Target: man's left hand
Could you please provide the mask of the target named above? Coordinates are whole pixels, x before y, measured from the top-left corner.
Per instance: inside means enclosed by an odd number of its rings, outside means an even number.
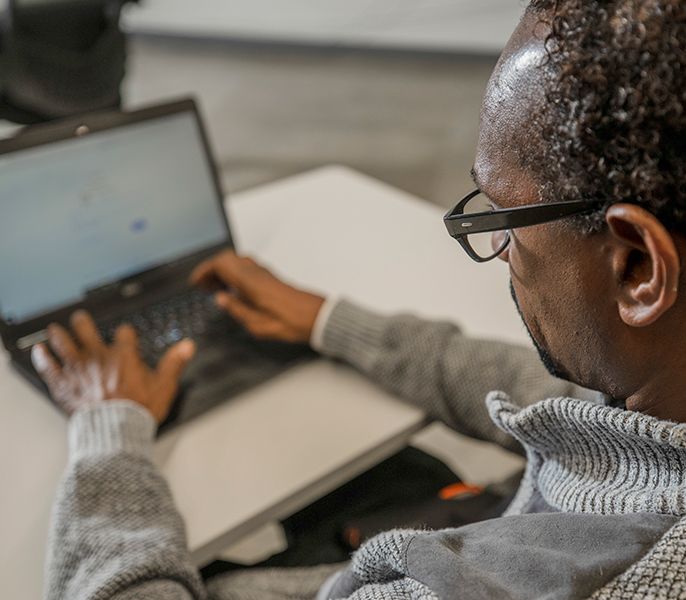
[[[139,356],[136,331],[130,325],[123,325],[117,331],[112,345],[105,345],[91,316],[84,311],[78,311],[72,316],[71,323],[73,335],[60,325],[54,324],[48,328],[48,344],[55,357],[45,344],[37,344],[32,351],[32,361],[37,371],[47,384],[54,400],[69,414],[95,403],[115,399],[131,400],[149,411],[158,423],[162,422],[168,414],[178,389],[178,384],[183,370],[195,353],[195,344],[189,340],[184,340],[169,349],[154,370],[149,368]]]

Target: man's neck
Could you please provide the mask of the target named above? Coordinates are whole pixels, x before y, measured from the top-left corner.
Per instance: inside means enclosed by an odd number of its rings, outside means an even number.
[[[679,422],[686,422],[686,384],[681,377],[675,376],[686,374],[686,370],[669,371],[665,369],[661,374],[653,377],[642,387],[626,399],[626,406],[628,410],[639,412],[664,420]]]

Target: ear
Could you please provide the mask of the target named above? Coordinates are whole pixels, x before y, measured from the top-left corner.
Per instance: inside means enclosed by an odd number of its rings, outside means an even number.
[[[680,273],[680,258],[672,236],[656,217],[641,207],[630,204],[619,203],[611,206],[605,214],[611,237],[610,244],[611,266],[615,281],[618,285],[618,294],[617,299],[620,318],[628,325],[634,327],[644,327],[654,323],[673,306],[677,298]]]

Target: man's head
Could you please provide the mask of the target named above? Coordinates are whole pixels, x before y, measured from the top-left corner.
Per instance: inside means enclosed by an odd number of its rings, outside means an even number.
[[[686,255],[686,5],[682,0],[534,0],[503,54],[490,80],[482,110],[482,122],[474,172],[479,187],[500,208],[543,202],[580,200],[601,201],[605,206],[592,214],[513,231],[511,243],[502,257],[509,261],[513,292],[523,318],[548,368],[558,375],[628,401],[628,407],[686,420],[686,406],[678,416],[669,397],[684,363],[676,343],[686,335],[686,302],[679,296],[682,265]]]

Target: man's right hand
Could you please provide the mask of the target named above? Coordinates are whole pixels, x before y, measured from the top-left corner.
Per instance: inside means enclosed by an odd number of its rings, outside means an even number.
[[[198,265],[191,275],[191,283],[209,289],[221,289],[215,294],[216,303],[241,323],[256,337],[298,343],[308,343],[319,311],[324,302],[324,298],[289,286],[250,258],[238,256],[233,251],[225,251]]]

